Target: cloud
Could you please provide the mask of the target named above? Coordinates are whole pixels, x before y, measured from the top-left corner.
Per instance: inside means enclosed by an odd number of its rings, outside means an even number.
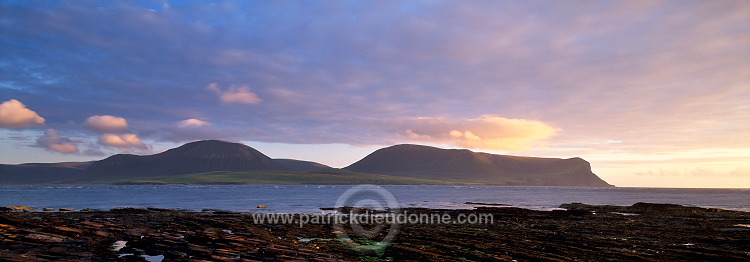
[[[101,146],[99,144],[91,142],[86,145],[86,149],[82,152],[83,155],[92,156],[107,156],[108,154],[101,150]]]
[[[222,138],[223,134],[212,127],[212,123],[207,121],[192,118],[176,122],[174,125],[163,128],[163,133],[166,140],[179,142],[200,140],[205,139],[218,139]]]
[[[151,146],[144,144],[137,135],[129,132],[127,120],[122,117],[107,115],[95,115],[87,118],[87,120],[83,123],[83,127],[99,134],[97,142],[101,145],[118,149],[123,152],[131,153],[134,152],[144,154],[151,153]],[[90,155],[98,155],[102,151],[95,147],[90,146],[84,153]]]
[[[128,126],[127,122],[125,118],[107,115],[95,115],[91,116],[84,122],[83,127],[95,132],[100,133],[118,133],[127,132]]]
[[[449,120],[444,118],[426,117],[417,118],[402,122],[399,126],[406,129],[399,133],[410,140],[435,143],[445,143],[468,148],[492,150],[505,150],[512,151],[529,149],[542,146],[544,140],[556,134],[560,130],[540,121],[521,119],[511,119],[490,115],[484,115],[478,118],[463,120]]]
[[[123,151],[130,152],[136,151],[141,153],[146,152],[150,152],[151,147],[143,143],[137,135],[129,133],[124,134],[101,134],[99,137],[98,142],[102,145],[113,147],[117,148]]]
[[[250,91],[249,86],[246,85],[240,86],[231,85],[228,90],[223,90],[219,89],[217,83],[212,83],[207,86],[207,89],[213,92],[218,95],[221,102],[225,104],[256,104],[262,101],[256,94]]]
[[[212,124],[209,122],[197,119],[192,118],[190,119],[182,120],[177,123],[177,126],[183,128],[194,127],[209,126]]]
[[[536,147],[545,142],[548,157],[574,145],[581,150],[564,154],[625,150],[632,153],[667,152],[698,148],[747,148],[750,140],[749,90],[750,44],[746,26],[749,1],[708,1],[686,5],[683,1],[663,1],[640,4],[630,1],[598,3],[563,2],[540,5],[522,1],[482,1],[468,6],[457,1],[379,2],[369,4],[316,2],[225,2],[214,4],[197,2],[168,8],[134,2],[111,5],[88,1],[74,5],[54,1],[44,5],[0,5],[0,12],[7,17],[0,25],[4,37],[0,38],[0,93],[34,105],[52,124],[89,117],[92,112],[108,112],[139,124],[149,120],[149,126],[131,127],[140,138],[176,141],[210,138],[283,143],[311,143],[384,144],[399,139],[420,142],[443,142],[464,147]],[[526,125],[531,134],[497,134],[469,126],[468,118],[490,113],[520,119],[532,119],[566,131],[545,138],[544,127],[509,122],[512,131]],[[199,116],[210,116],[211,125],[176,121]],[[433,125],[427,119],[417,120],[417,116],[443,116],[442,123]],[[246,105],[261,102],[250,112],[226,105]],[[606,140],[627,141],[622,143],[602,144]],[[477,121],[488,127],[502,124]],[[236,86],[223,86],[215,83],[240,83]]]
[[[42,147],[49,150],[67,154],[78,153],[79,151],[77,146],[73,143],[71,139],[59,136],[59,132],[53,129],[47,129],[43,135],[37,139],[37,146]]]
[[[233,127],[219,126],[215,126],[212,122],[191,118],[167,124],[153,124],[154,129],[145,132],[150,137],[165,141],[176,142],[184,142],[209,139],[217,139],[233,141],[239,141],[248,136],[263,136],[265,133],[256,128],[252,128],[238,129]]]
[[[0,104],[0,128],[21,129],[28,127],[34,127],[43,126],[45,122],[45,119],[41,117],[35,112],[25,107],[20,101],[13,99]]]

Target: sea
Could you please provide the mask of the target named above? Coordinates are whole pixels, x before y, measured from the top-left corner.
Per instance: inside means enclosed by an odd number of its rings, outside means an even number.
[[[355,187],[348,185],[0,185],[0,206],[26,206],[36,208],[63,208],[108,210],[113,208],[126,207],[144,208],[149,207],[195,211],[220,210],[243,212],[311,213],[334,207],[343,195]],[[496,186],[397,185],[383,185],[379,193],[364,197],[387,205],[384,194],[391,195],[399,207],[415,207],[453,209],[469,209],[486,204],[494,204],[538,210],[555,210],[562,204],[575,202],[599,205],[631,205],[638,202],[678,204],[682,205],[743,211],[750,211],[750,189],[706,189],[613,187],[607,188]]]

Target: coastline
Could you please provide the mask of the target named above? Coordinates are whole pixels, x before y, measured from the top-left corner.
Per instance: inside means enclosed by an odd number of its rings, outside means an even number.
[[[332,206],[338,197],[352,186],[345,185],[129,185],[13,185],[0,187],[0,206],[21,205],[37,208],[74,208],[79,210],[88,208],[104,210],[120,207],[136,207],[141,208],[154,207],[200,211],[203,207],[239,212],[257,212],[256,205],[267,205],[269,210],[280,212],[315,212],[319,208]],[[464,203],[469,202],[498,203],[509,204],[515,207],[537,210],[557,210],[560,204],[578,202],[593,204],[630,205],[638,202],[669,203],[682,205],[743,211],[750,211],[750,204],[746,200],[750,195],[750,189],[679,189],[657,188],[617,188],[542,187],[488,186],[451,186],[435,185],[425,186],[403,185],[382,185],[396,197],[401,207],[449,209],[470,209],[475,206]]]
[[[412,208],[404,209],[417,214],[439,213],[452,215],[484,213],[494,216],[491,224],[403,224],[393,242],[374,253],[363,253],[347,248],[334,234],[331,225],[300,224],[255,224],[250,214],[224,211],[190,212],[165,209],[118,208],[107,211],[37,212],[0,212],[0,259],[11,261],[77,260],[82,261],[142,261],[147,258],[168,261],[206,260],[211,261],[289,260],[300,259],[314,261],[401,260],[468,260],[472,261],[493,260],[605,260],[609,259],[655,261],[706,260],[743,261],[750,253],[750,212],[680,206],[681,205],[640,203],[630,206],[596,206],[574,203],[562,205],[567,210],[539,211],[510,207],[478,207],[472,210],[455,210]],[[115,252],[116,243],[123,245]]]

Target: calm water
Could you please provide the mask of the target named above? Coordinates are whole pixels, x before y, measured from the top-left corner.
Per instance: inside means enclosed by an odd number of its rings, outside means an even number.
[[[152,207],[195,210],[207,209],[217,209],[239,211],[258,211],[256,205],[269,205],[263,212],[318,212],[320,207],[333,207],[341,194],[352,186],[310,185],[286,185],[282,186],[262,185],[103,185],[1,185],[0,190],[0,206],[21,205],[33,207],[110,209],[117,207]],[[424,207],[460,209],[474,207],[464,202],[503,203],[519,207],[546,210],[553,209],[564,203],[579,202],[593,204],[629,205],[639,202],[666,203],[750,211],[750,189],[680,189],[658,188],[589,188],[567,187],[510,187],[488,186],[382,186],[396,197],[401,207]]]

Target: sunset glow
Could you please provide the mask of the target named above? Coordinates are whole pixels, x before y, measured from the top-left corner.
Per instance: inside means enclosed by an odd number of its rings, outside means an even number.
[[[225,1],[213,2],[149,1],[100,2],[78,1],[5,1],[0,4],[0,164],[98,160],[116,153],[153,154],[194,140],[213,139],[242,142],[273,157],[315,161],[335,167],[348,166],[379,147],[408,143],[512,155],[587,159],[598,176],[616,186],[653,187],[717,187],[750,188],[750,1],[398,1]]]

